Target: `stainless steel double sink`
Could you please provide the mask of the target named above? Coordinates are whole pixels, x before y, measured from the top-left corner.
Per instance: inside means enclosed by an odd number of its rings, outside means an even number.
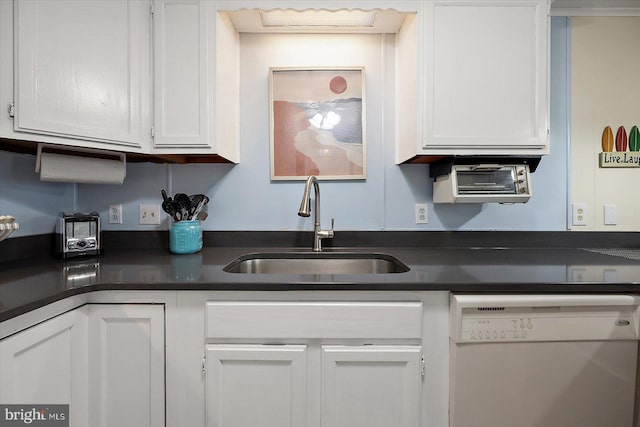
[[[393,256],[381,253],[339,252],[299,252],[267,253],[249,253],[239,257],[224,267],[224,271],[231,273],[260,274],[386,274],[408,272],[410,268]]]

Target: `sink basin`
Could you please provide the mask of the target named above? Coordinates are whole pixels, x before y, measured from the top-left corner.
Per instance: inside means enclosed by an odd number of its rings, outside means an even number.
[[[319,253],[311,252],[294,252],[292,253],[254,253],[241,256],[224,267],[224,271],[232,273],[259,274],[377,274],[402,273],[411,270],[406,265],[393,256],[379,253],[337,252],[323,252]]]

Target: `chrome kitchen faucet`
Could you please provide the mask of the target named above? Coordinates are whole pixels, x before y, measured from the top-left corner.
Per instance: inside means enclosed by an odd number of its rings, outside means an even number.
[[[312,183],[315,191],[314,208],[314,232],[313,251],[319,252],[322,250],[321,245],[321,239],[330,239],[334,237],[334,221],[332,217],[331,230],[322,230],[320,222],[320,191],[316,176],[310,175],[306,182],[302,200],[298,213],[299,216],[304,217],[309,217],[311,208],[310,203],[310,192]]]

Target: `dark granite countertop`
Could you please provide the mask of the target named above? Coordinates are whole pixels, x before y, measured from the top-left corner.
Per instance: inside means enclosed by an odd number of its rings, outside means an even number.
[[[70,296],[101,290],[192,290],[247,291],[338,290],[413,291],[491,292],[582,293],[637,292],[640,288],[640,249],[628,248],[589,249],[556,247],[404,247],[393,244],[389,246],[329,248],[328,251],[374,252],[392,255],[411,268],[406,273],[344,275],[324,274],[308,275],[250,274],[228,273],[222,268],[238,256],[252,252],[312,251],[307,248],[206,246],[200,253],[189,255],[173,255],[165,248],[108,249],[101,257],[61,261],[50,257],[33,257],[0,263],[0,322]]]

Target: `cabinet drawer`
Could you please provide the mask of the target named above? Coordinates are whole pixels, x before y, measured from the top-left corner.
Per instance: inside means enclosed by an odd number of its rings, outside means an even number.
[[[416,302],[282,302],[208,302],[206,310],[206,338],[291,338],[324,339],[331,338],[376,339],[420,339],[422,334],[422,302]]]

